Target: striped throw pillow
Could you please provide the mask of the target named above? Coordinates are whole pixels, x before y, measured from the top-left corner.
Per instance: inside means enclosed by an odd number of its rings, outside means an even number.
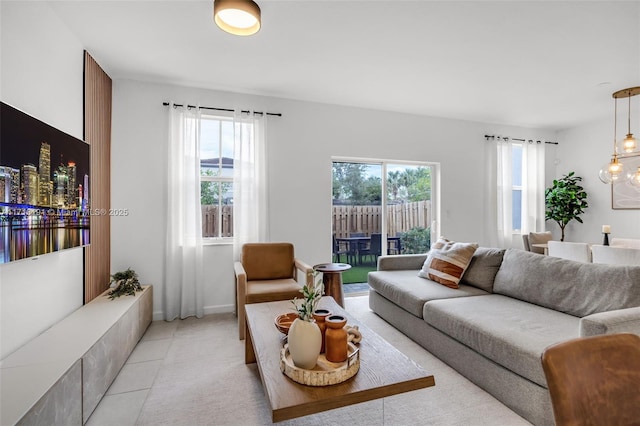
[[[465,243],[450,241],[441,237],[431,248],[421,270],[418,275],[454,289],[458,288],[461,277],[471,261],[473,254],[478,247],[478,243]]]

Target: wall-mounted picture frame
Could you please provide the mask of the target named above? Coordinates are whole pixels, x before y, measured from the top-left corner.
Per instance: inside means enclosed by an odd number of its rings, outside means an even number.
[[[628,182],[617,182],[611,184],[612,202],[612,209],[616,210],[633,209],[640,209],[640,189],[633,186]],[[619,161],[624,164],[625,169],[635,171],[640,167],[640,154],[637,155],[629,156],[623,158],[619,158]]]

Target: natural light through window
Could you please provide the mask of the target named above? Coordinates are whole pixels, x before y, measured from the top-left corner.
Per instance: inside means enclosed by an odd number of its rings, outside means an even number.
[[[333,262],[347,262],[352,268],[342,274],[344,284],[366,282],[366,273],[376,269],[377,259],[380,255],[427,253],[431,244],[432,227],[437,219],[437,203],[432,197],[437,165],[426,163],[404,163],[380,161],[369,161],[333,160],[332,199]]]
[[[514,233],[519,233],[522,228],[522,210],[523,178],[522,174],[523,170],[522,164],[523,156],[523,148],[521,144],[513,144],[512,149],[512,224]]]
[[[233,237],[233,185],[234,125],[232,117],[208,116],[202,116],[200,148],[201,192],[202,224],[204,238],[221,239]]]

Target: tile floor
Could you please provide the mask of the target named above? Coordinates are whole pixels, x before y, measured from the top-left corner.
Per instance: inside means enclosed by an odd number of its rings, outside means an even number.
[[[244,343],[237,339],[237,319],[233,313],[206,315],[203,319],[188,318],[171,322],[157,321],[152,323],[88,421],[89,426],[136,426],[264,425],[271,424],[269,407],[265,397],[256,365],[243,368]],[[367,297],[353,297],[348,293],[345,299],[345,307],[362,321],[377,330],[382,337],[429,371],[437,371],[437,386],[312,415],[283,422],[282,426],[351,425],[410,425],[421,419],[420,424],[439,425],[512,426],[529,424],[487,393],[480,389],[369,310]],[[211,392],[212,386],[224,386],[223,392]],[[225,368],[211,369],[216,363],[221,364]],[[243,401],[241,411],[237,408],[239,400]]]
[[[166,322],[162,321],[154,321],[139,342],[94,412],[86,424],[90,426],[119,426],[134,425],[159,370],[167,355],[175,333],[181,321]]]
[[[154,321],[139,342],[116,378],[86,424],[88,426],[120,426],[135,425],[146,399],[162,365],[168,363],[174,362],[184,348],[186,340],[195,336],[195,331],[200,321],[194,318],[189,318],[185,320],[168,322],[164,321]],[[368,294],[368,283],[345,286],[346,297]],[[202,345],[195,338],[189,341],[190,352],[194,350],[193,345]],[[237,332],[235,328],[228,338],[235,338]],[[233,316],[235,323],[235,316],[231,313],[222,315]]]

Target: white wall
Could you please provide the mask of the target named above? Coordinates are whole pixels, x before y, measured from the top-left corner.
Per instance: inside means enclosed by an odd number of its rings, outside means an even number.
[[[1,1],[0,5],[1,21],[1,71],[0,98],[5,102],[75,137],[82,138],[83,124],[83,47],[47,5],[37,2],[13,2]],[[4,357],[35,336],[83,304],[83,252],[81,248],[41,256],[37,259],[31,259],[0,265],[0,359]]]
[[[584,224],[573,221],[566,228],[566,240],[602,244],[603,238],[601,232],[603,224],[611,225],[612,233],[609,237],[632,238],[640,238],[640,210],[613,210],[611,206],[611,186],[601,183],[598,177],[598,172],[604,164],[608,163],[611,157],[612,145],[613,117],[591,123],[587,125],[559,132],[558,138],[561,142],[558,149],[559,164],[557,166],[557,178],[571,171],[575,171],[577,175],[583,178],[582,184],[587,193],[589,206],[582,217]],[[559,226],[548,223],[547,227],[557,230]],[[619,126],[618,135],[619,139],[624,137]],[[632,129],[638,129],[638,124],[632,124]]]
[[[165,222],[165,176],[166,126],[164,100],[229,108],[240,108],[283,113],[282,118],[270,118],[268,124],[269,201],[270,237],[272,241],[290,241],[295,244],[297,256],[312,264],[328,261],[331,255],[331,156],[440,162],[442,174],[442,234],[453,239],[489,245],[484,224],[485,203],[483,186],[486,166],[483,159],[486,133],[529,138],[554,138],[548,134],[536,133],[531,130],[445,119],[205,90],[127,80],[115,80],[114,87],[113,138],[112,145],[112,203],[114,208],[127,208],[132,213],[127,217],[114,217],[112,223],[112,271],[133,267],[144,281],[154,285],[154,318],[159,319],[162,311],[163,253]],[[205,307],[207,312],[231,310],[234,304],[234,286],[231,246],[214,246],[206,249],[208,274]]]

